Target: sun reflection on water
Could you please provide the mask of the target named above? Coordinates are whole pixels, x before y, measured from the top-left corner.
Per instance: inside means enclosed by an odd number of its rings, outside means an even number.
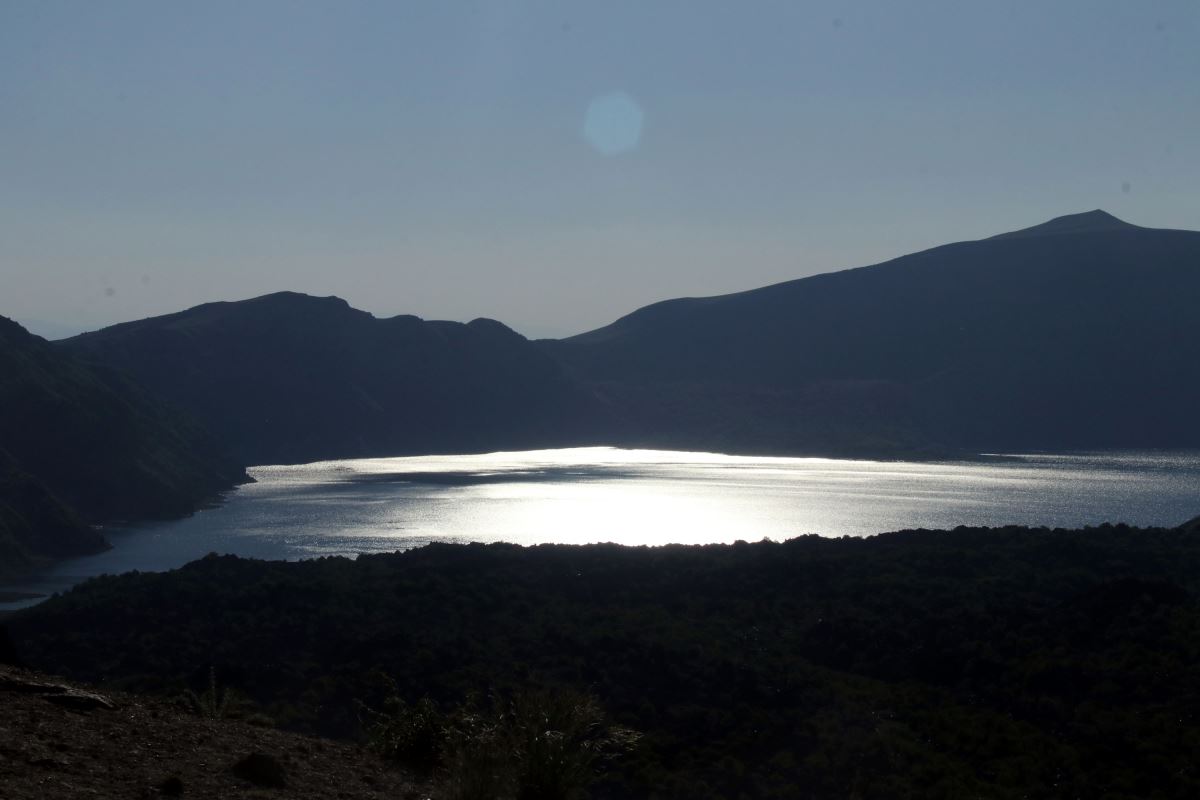
[[[1019,456],[980,462],[929,463],[748,456],[607,448],[577,448],[524,452],[347,460],[250,469],[257,482],[236,489],[222,505],[181,520],[106,531],[117,547],[107,553],[63,563],[39,583],[41,590],[59,590],[91,574],[174,568],[212,551],[264,558],[299,558],[402,550],[436,541],[507,541],[521,544],[613,542],[632,545],[781,540],[804,534],[861,536],[905,528],[1019,524],[1075,527],[1113,520],[1145,525],[1176,525],[1200,513],[1200,453],[1111,453]]]

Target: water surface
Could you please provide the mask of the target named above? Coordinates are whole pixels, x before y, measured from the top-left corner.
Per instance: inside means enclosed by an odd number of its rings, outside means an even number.
[[[730,456],[717,454],[599,448],[581,448],[527,452],[333,461],[297,466],[263,466],[248,470],[258,481],[231,492],[219,506],[176,521],[105,530],[115,548],[100,555],[63,562],[47,575],[2,589],[43,592],[59,591],[93,574],[170,569],[214,551],[276,560],[401,550],[436,541],[509,541],[523,544],[613,542],[635,545],[791,538],[803,534],[862,536],[896,529],[1015,524],[1075,527],[1109,521],[1143,525],[1176,525],[1200,513],[1200,453],[1131,452],[1058,455],[1021,454],[991,461],[928,463]]]

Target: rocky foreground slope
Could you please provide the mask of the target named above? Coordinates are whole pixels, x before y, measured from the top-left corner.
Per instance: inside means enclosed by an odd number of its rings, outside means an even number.
[[[69,800],[73,798],[235,797],[280,798],[387,798],[391,800],[426,797],[426,788],[359,747],[254,726],[235,721],[206,718],[187,713],[170,703],[111,692],[100,692],[39,674],[0,665],[0,795],[7,800]]]

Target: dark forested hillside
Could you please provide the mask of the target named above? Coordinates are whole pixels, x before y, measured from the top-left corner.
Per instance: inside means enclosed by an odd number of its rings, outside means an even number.
[[[163,404],[127,378],[108,369],[91,366],[28,332],[12,321],[0,317],[0,572],[14,572],[28,567],[38,557],[58,557],[103,549],[103,539],[85,524],[116,519],[170,516],[193,510],[197,504],[246,478],[244,470],[195,424]]]
[[[349,307],[343,300],[283,292],[246,301],[203,305],[180,313],[119,325],[64,341],[62,347],[92,360],[124,370],[164,397],[191,412],[249,464],[302,462],[329,458],[541,446],[568,442],[597,423],[592,400],[563,375],[559,366],[527,340],[498,322],[481,318],[467,324],[429,321],[407,316],[380,319]]]
[[[97,552],[108,547],[103,537],[35,478],[21,471],[12,460],[0,454],[0,579],[20,575],[47,560]]]
[[[173,572],[98,578],[7,620],[19,654],[33,666],[83,679],[170,693],[204,687],[211,665],[220,679],[283,725],[344,735],[359,733],[355,700],[378,703],[382,674],[410,704],[427,695],[445,710],[469,697],[544,687],[592,691],[618,722],[643,733],[642,745],[594,793],[594,797],[716,798],[1185,798],[1200,793],[1200,777],[1192,767],[1200,734],[1200,541],[1193,531],[1106,526],[1076,531],[1013,528],[902,532],[863,539],[805,537],[785,542],[683,547],[435,545],[401,554],[287,563],[212,556]]]
[[[1193,411],[1200,389],[1200,336],[1195,335],[1196,302],[1200,295],[1200,232],[1142,229],[1095,210],[986,240],[951,244],[870,267],[827,274],[721,297],[671,300],[643,308],[602,329],[543,346],[623,408],[644,439],[675,445],[763,449],[909,449],[935,445],[975,449],[1200,446],[1200,416]]]
[[[294,462],[339,457],[531,447],[587,443],[740,451],[884,455],[985,450],[1200,446],[1200,418],[1191,408],[1200,388],[1200,339],[1192,331],[1200,285],[1200,232],[1142,229],[1095,210],[984,240],[947,245],[870,267],[831,273],[726,296],[671,300],[641,309],[596,332],[535,345],[495,321],[427,322],[411,316],[377,319],[335,298],[317,298],[286,292],[234,303],[216,303],[75,337],[60,346],[127,373],[200,419],[247,463]]]

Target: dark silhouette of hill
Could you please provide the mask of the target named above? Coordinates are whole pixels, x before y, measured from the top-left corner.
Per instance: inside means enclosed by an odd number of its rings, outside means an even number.
[[[103,537],[84,522],[38,480],[20,470],[12,459],[5,456],[0,464],[0,579],[20,575],[44,560],[98,552],[108,547]]]
[[[561,341],[531,343],[496,321],[436,322],[405,316],[379,320],[338,300],[285,292],[239,302],[210,304],[67,339],[58,346],[125,373],[195,416],[247,463],[289,463],[332,458],[603,443],[733,451],[885,455],[1027,449],[1200,446],[1200,418],[1190,408],[1200,386],[1200,340],[1189,327],[1200,292],[1200,232],[1144,229],[1095,210],[982,240],[946,245],[878,265],[806,278],[726,296],[669,300],[640,309],[607,327]]]
[[[15,573],[43,559],[103,550],[105,542],[87,523],[124,519],[171,516],[192,511],[200,502],[246,478],[245,473],[201,429],[120,374],[85,363],[0,316],[0,572]]]
[[[1011,232],[999,234],[989,239],[993,241],[1003,239],[1025,238],[1067,234],[1090,233],[1105,231],[1123,231],[1140,230],[1139,226],[1132,225],[1100,209],[1088,212],[1058,217],[1041,224]]]
[[[379,708],[379,674],[387,675],[397,696],[418,712],[424,695],[446,710],[470,697],[507,696],[526,687],[589,691],[620,724],[643,733],[641,747],[598,784],[592,798],[1187,798],[1200,794],[1200,775],[1193,769],[1200,718],[1200,538],[1183,530],[1106,525],[1078,530],[979,528],[702,546],[432,545],[403,553],[271,563],[215,554],[171,572],[99,577],[6,620],[17,654],[33,668],[132,689],[173,693],[203,686],[212,672],[284,726],[347,737],[359,733],[356,699]],[[413,714],[408,731],[420,733],[421,716]]]
[[[563,444],[595,421],[590,398],[565,376],[560,366],[529,341],[498,322],[481,318],[468,323],[425,321],[411,315],[380,319],[350,307],[344,300],[284,292],[243,301],[206,304],[179,313],[119,325],[63,341],[61,347],[126,372],[164,398],[190,411],[248,464],[293,463],[333,458],[481,450]]]
[[[946,245],[873,266],[815,276],[725,296],[668,300],[640,309],[601,329],[542,345],[623,411],[636,440],[676,446],[795,451],[908,450],[936,446],[975,449],[1200,446],[1200,417],[1194,410],[1200,387],[1200,337],[1195,334],[1196,302],[1200,295],[1200,232],[1140,228],[1095,210],[988,239]]]

